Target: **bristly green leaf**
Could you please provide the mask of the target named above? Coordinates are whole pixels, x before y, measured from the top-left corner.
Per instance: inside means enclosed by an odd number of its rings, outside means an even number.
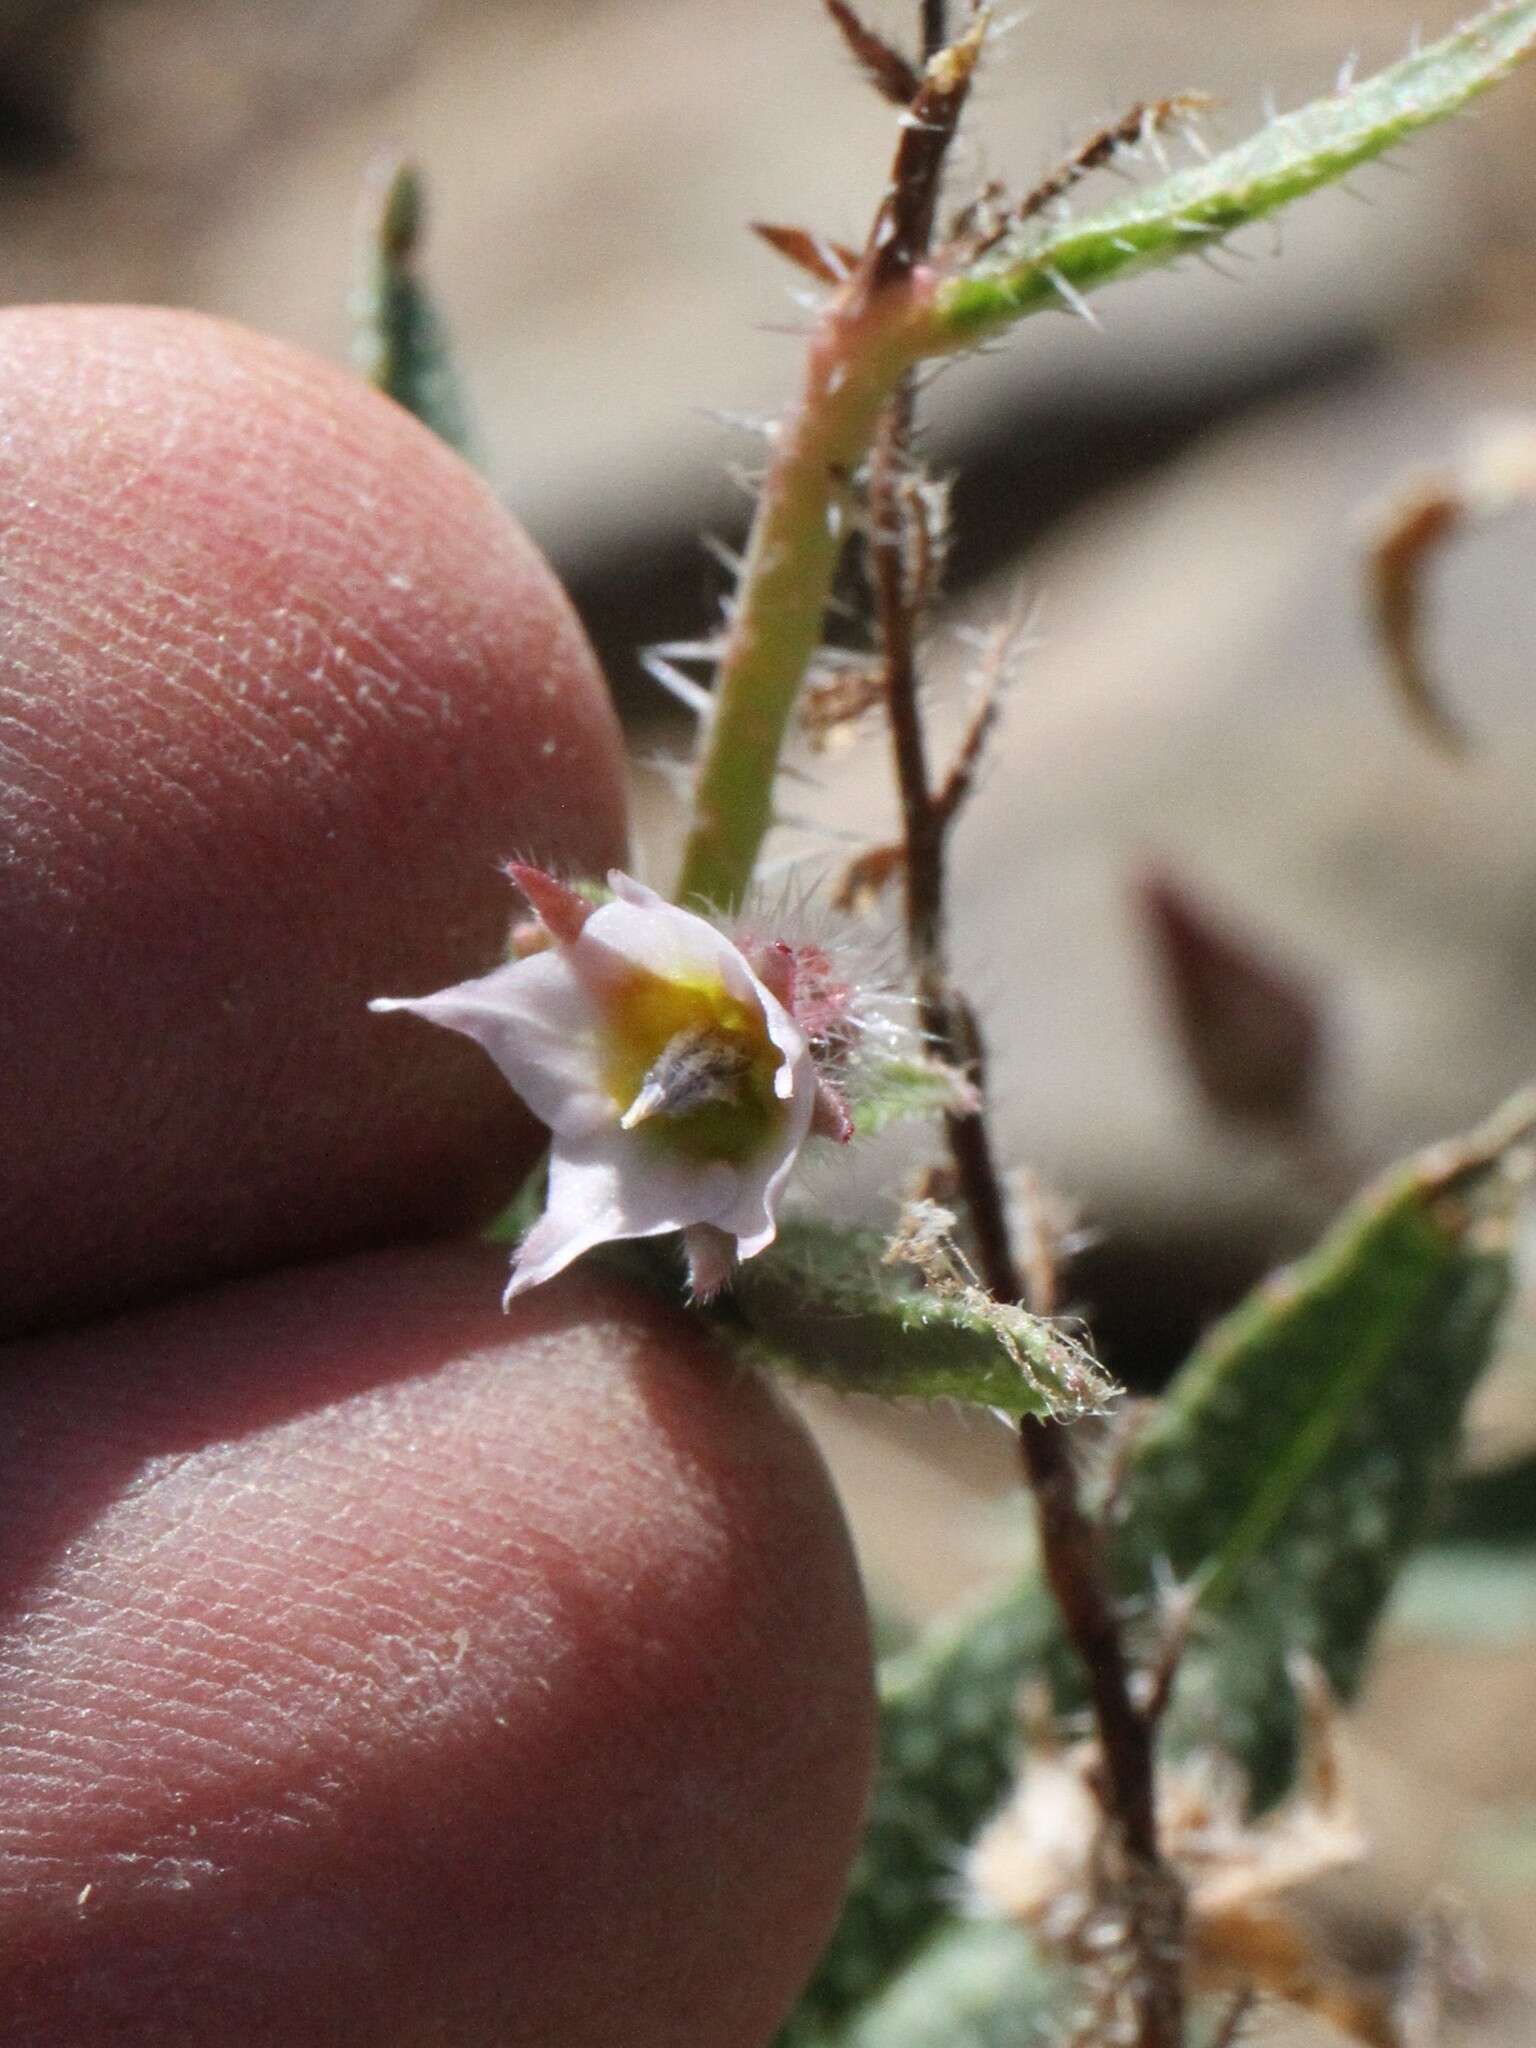
[[[1310,1259],[1274,1280],[1201,1344],[1135,1451],[1120,1547],[1127,1586],[1145,1587],[1154,1566],[1199,1583],[1205,1630],[1180,1679],[1179,1724],[1241,1761],[1261,1802],[1282,1793],[1292,1773],[1297,1709],[1284,1673],[1289,1652],[1309,1651],[1343,1698],[1355,1691],[1372,1631],[1407,1555],[1427,1531],[1454,1452],[1464,1403],[1488,1358],[1508,1287],[1514,1185],[1505,1157],[1532,1106],[1523,1101],[1463,1146],[1438,1148],[1363,1196]]]
[[[1079,1414],[1102,1409],[1112,1390],[1088,1353],[1057,1327],[1016,1308],[996,1304],[962,1281],[945,1290],[922,1282],[910,1269],[888,1262],[886,1241],[876,1233],[799,1221],[785,1226],[773,1246],[740,1267],[733,1302],[752,1334],[747,1346],[765,1364],[846,1392],[872,1393],[894,1398],[951,1399],[992,1408],[1007,1414]]]
[[[1536,46],[1536,0],[1509,0],[1487,9],[1446,38],[1359,84],[1275,120],[1241,146],[1132,194],[1088,219],[1023,231],[1015,245],[943,287],[937,316],[957,344],[976,340],[1028,313],[1075,299],[1111,281],[1218,241],[1392,149],[1418,130],[1451,115],[1502,78]]]
[[[1059,1651],[1059,1628],[1053,1603],[1042,1584],[1033,1579],[960,1626],[936,1634],[881,1669],[880,1759],[870,1818],[838,1930],[777,2048],[818,2048],[843,2036],[838,2031],[885,1989],[946,1919],[960,1854],[979,1825],[1001,1801],[1014,1776],[1018,1739],[1018,1693],[1024,1674],[1040,1672]]]
[[[967,1106],[975,1097],[962,1075],[943,1062],[928,1058],[873,1059],[859,1068],[857,1091],[851,1104],[855,1136],[868,1138],[899,1122],[928,1120]]]
[[[1363,1196],[1311,1257],[1264,1287],[1205,1343],[1174,1384],[1163,1417],[1144,1433],[1131,1455],[1118,1548],[1126,1594],[1146,1597],[1155,1564],[1203,1582],[1211,1614],[1178,1703],[1184,1732],[1222,1742],[1272,1797],[1290,1766],[1294,1708],[1282,1661],[1288,1648],[1309,1648],[1344,1694],[1356,1684],[1370,1631],[1405,1555],[1431,1519],[1434,1486],[1451,1454],[1464,1399],[1488,1357],[1509,1278],[1508,1236],[1518,1177],[1509,1152],[1530,1119],[1527,1101],[1463,1145],[1436,1148]],[[1043,1586],[1033,1577],[970,1625],[897,1661],[883,1684],[882,1761],[873,1819],[842,1922],[782,2046],[815,2048],[912,1961],[949,1916],[956,1857],[998,1801],[1015,1770],[1017,1689],[1027,1677],[1047,1677],[1067,1702],[1076,1684]]]
[[[370,176],[362,276],[353,298],[354,360],[367,380],[415,415],[459,453],[470,455],[472,435],[443,324],[418,270],[417,258],[422,234],[424,203],[421,179],[414,165],[394,162]]]

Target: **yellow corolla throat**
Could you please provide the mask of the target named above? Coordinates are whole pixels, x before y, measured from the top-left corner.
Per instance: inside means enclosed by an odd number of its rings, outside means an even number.
[[[624,987],[612,992],[605,1006],[604,1086],[619,1110],[621,1124],[639,1139],[702,1158],[736,1162],[750,1155],[767,1139],[783,1111],[773,1081],[784,1056],[769,1036],[760,1005],[729,993],[722,980],[671,979],[638,970]]]

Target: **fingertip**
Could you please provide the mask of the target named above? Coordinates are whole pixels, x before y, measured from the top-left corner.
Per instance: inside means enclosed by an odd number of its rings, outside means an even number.
[[[0,834],[14,856],[0,867],[0,1121],[8,1140],[0,1198],[0,1325],[24,1329],[262,1265],[457,1224],[489,1210],[531,1160],[539,1135],[478,1053],[443,1036],[385,1029],[364,1006],[381,991],[444,987],[501,958],[515,905],[495,863],[519,846],[567,873],[597,873],[623,850],[624,804],[620,735],[589,648],[548,567],[480,480],[418,423],[356,379],[280,344],[198,315],[138,308],[44,307],[0,310],[0,519],[7,545],[0,599]]]
[[[814,1452],[783,1407],[672,1310],[581,1271],[494,1312],[499,1261],[477,1252],[385,1254],[262,1282],[20,1348],[0,1391],[0,1534],[12,1596],[0,1620],[9,1714],[0,1741],[0,2009],[32,2048],[175,2041],[179,2047],[387,2048],[425,2038],[472,2048],[753,2047],[769,2040],[830,1927],[859,1823],[872,1743],[869,1674],[860,1596],[840,1517]]]

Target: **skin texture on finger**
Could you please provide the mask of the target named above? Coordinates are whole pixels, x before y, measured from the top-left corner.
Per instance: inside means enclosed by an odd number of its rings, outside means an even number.
[[[368,1016],[369,996],[423,993],[493,966],[520,904],[495,864],[514,854],[567,874],[595,874],[624,854],[619,733],[588,646],[549,569],[484,485],[422,426],[354,378],[279,344],[195,315],[139,309],[67,307],[0,311],[0,1133],[0,1326],[25,1329],[286,1259],[452,1227],[509,1195],[539,1140],[482,1053],[407,1019]]]
[[[368,1255],[233,1286],[192,1301],[12,1346],[0,1409],[0,2039],[28,2048],[415,2048],[762,2048],[829,1930],[862,1811],[872,1732],[868,1656],[859,1591],[840,1515],[813,1449],[779,1403],[676,1313],[586,1270],[496,1311],[502,1261],[476,1249]]]

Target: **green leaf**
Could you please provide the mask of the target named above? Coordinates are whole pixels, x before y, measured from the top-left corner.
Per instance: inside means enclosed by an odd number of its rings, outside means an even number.
[[[837,2048],[1046,2048],[1065,2037],[1061,1977],[1042,1961],[1028,1936],[1018,1928],[995,1920],[947,1925],[901,1976],[837,2037]]]
[[[1055,1608],[1041,1583],[1033,1579],[957,1628],[942,1631],[882,1668],[880,1757],[870,1818],[838,1932],[780,2041],[779,2048],[816,2048],[888,1984],[946,1919],[959,1853],[1005,1794],[1016,1770],[1019,1682],[1060,1653]]]
[[[1177,258],[1221,239],[1390,150],[1418,130],[1453,114],[1501,79],[1536,46],[1536,0],[1488,7],[1458,31],[1361,83],[1276,119],[1245,143],[1209,161],[1133,193],[1091,218],[1025,231],[1019,242],[974,272],[954,279],[941,292],[937,318],[957,343],[974,341],[1026,314],[1074,300],[1115,279]]]
[[[402,405],[461,454],[469,455],[472,441],[467,414],[443,324],[416,265],[423,225],[424,201],[420,176],[413,165],[397,162],[378,175],[370,201],[361,280],[353,296],[354,360],[367,381]]]
[[[1536,1454],[1528,1454],[1507,1463],[1459,1476],[1437,1533],[1443,1543],[1536,1544]]]
[[[1342,1693],[1353,1689],[1371,1629],[1407,1551],[1426,1525],[1467,1393],[1490,1354],[1497,1313],[1509,1286],[1509,1234],[1518,1178],[1506,1163],[1531,1114],[1525,1101],[1463,1145],[1436,1148],[1360,1198],[1315,1253],[1264,1287],[1205,1342],[1175,1382],[1159,1420],[1143,1433],[1131,1457],[1118,1552],[1127,1594],[1147,1595],[1155,1562],[1204,1581],[1212,1632],[1190,1659],[1191,1685],[1179,1691],[1183,1728],[1223,1742],[1272,1796],[1290,1767],[1294,1709],[1282,1662],[1287,1648],[1309,1647]],[[782,2046],[812,2048],[893,1979],[950,1916],[955,1862],[1016,1773],[1018,1686],[1044,1676],[1068,1702],[1076,1683],[1046,1591],[1034,1576],[972,1623],[912,1652],[885,1674],[880,1778],[872,1822],[841,1925]]]
[[[1180,1725],[1241,1761],[1261,1802],[1277,1797],[1291,1777],[1298,1710],[1285,1674],[1288,1652],[1309,1651],[1344,1698],[1356,1690],[1371,1633],[1405,1558],[1427,1529],[1449,1468],[1466,1399],[1488,1358],[1507,1290],[1514,1184],[1503,1163],[1530,1105],[1524,1102],[1463,1146],[1438,1148],[1360,1198],[1314,1255],[1269,1283],[1209,1336],[1183,1370],[1133,1458],[1120,1555],[1126,1585],[1145,1588],[1155,1567],[1199,1582],[1206,1630],[1185,1665],[1178,1697]]]
[[[898,1122],[931,1119],[966,1105],[967,1085],[954,1068],[934,1059],[876,1059],[860,1069],[851,1113],[856,1137],[870,1137]]]
[[[910,1268],[886,1261],[887,1242],[876,1232],[802,1222],[785,1225],[772,1248],[740,1266],[732,1303],[751,1333],[746,1348],[764,1364],[845,1392],[872,1393],[894,1398],[955,1399],[995,1409],[1010,1415],[1090,1412],[1102,1407],[1111,1389],[1089,1355],[1055,1326],[1014,1307],[999,1306],[962,1280],[946,1291],[922,1283]]]

